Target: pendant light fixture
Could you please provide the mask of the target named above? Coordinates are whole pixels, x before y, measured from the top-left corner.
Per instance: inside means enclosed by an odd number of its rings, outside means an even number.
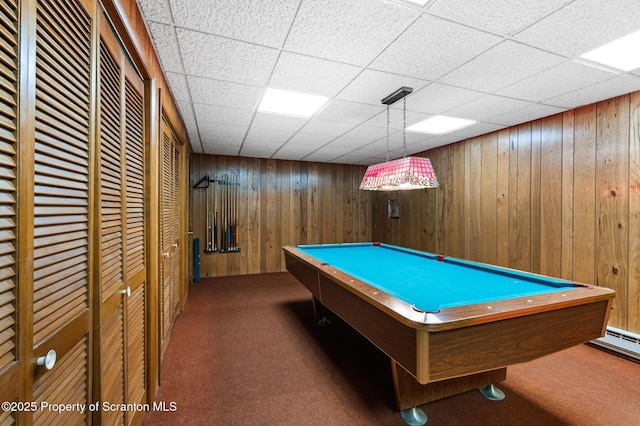
[[[437,178],[429,159],[424,157],[406,156],[406,96],[412,92],[412,87],[402,87],[396,91],[380,101],[387,106],[387,133],[386,162],[368,166],[360,186],[361,190],[385,191],[406,190],[430,188],[434,188],[439,186]],[[403,100],[403,144],[404,152],[403,157],[395,160],[389,160],[390,105],[401,99]]]

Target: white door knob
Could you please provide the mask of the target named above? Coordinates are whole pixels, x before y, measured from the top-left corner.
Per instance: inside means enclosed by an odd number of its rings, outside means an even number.
[[[54,366],[56,362],[57,355],[55,350],[51,349],[53,350],[48,351],[46,355],[42,357],[37,358],[35,363],[39,366],[44,366],[47,370],[51,370]]]
[[[167,252],[163,252],[162,255],[164,257],[169,257],[170,254]]]
[[[121,291],[122,294],[127,296],[128,298],[131,294],[131,290],[129,285],[126,289],[122,290]]]

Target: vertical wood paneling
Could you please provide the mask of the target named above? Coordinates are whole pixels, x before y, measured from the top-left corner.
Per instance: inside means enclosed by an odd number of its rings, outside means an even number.
[[[452,178],[449,187],[451,192],[446,195],[450,195],[449,202],[445,203],[448,218],[449,218],[447,229],[447,255],[463,258],[465,253],[465,205],[464,201],[465,191],[464,185],[465,181],[464,175],[465,171],[465,148],[463,144],[456,144],[451,147],[449,162],[449,168]]]
[[[196,189],[193,196],[191,212],[194,226],[194,237],[201,240],[201,277],[282,271],[286,270],[281,250],[283,245],[298,244],[334,243],[349,241],[370,241],[372,237],[372,193],[357,189],[366,168],[359,166],[352,166],[253,158],[242,158],[202,155],[193,155],[193,184],[206,174],[219,176],[226,173],[235,173],[241,176],[239,217],[239,253],[203,253],[206,222],[205,191]],[[342,214],[334,214],[339,208]]]
[[[562,166],[562,217],[561,221],[562,257],[562,272],[561,277],[567,279],[573,279],[573,274],[574,270],[573,263],[574,254],[573,250],[574,228],[574,153],[574,111],[570,111],[562,114],[563,118]]]
[[[508,186],[509,190],[508,205],[508,261],[507,266],[515,269],[520,262],[520,255],[518,251],[518,236],[522,231],[518,229],[518,173],[518,135],[517,128],[509,128],[509,165]],[[530,231],[527,228],[526,232]]]
[[[451,189],[451,175],[449,166],[450,162],[449,160],[451,151],[450,147],[443,147],[436,151],[433,165],[435,173],[439,180],[440,186],[436,191],[436,224],[437,228],[435,234],[436,241],[433,243],[435,252],[443,254],[448,253],[448,244],[446,236],[446,231],[449,227],[449,222],[446,205],[448,204],[449,196]]]
[[[628,272],[628,210],[629,190],[628,186],[629,160],[629,96],[624,96],[597,103],[597,145],[596,176],[598,197],[596,205],[597,223],[597,284],[612,288],[618,293],[613,303],[614,308],[611,314],[610,324],[622,328],[627,328],[628,308],[627,302],[628,292],[627,286]]]
[[[498,131],[498,155],[496,172],[497,176],[497,205],[496,209],[497,219],[497,235],[495,243],[497,247],[497,259],[496,264],[502,266],[508,266],[509,260],[509,229],[510,199],[509,194],[511,154],[510,143],[510,134],[508,129]]]
[[[531,163],[532,156],[531,149],[531,122],[517,127],[517,168],[516,183],[517,181],[516,211],[515,226],[514,230],[515,236],[515,246],[510,261],[510,266],[522,270],[530,270],[531,266]]]
[[[562,115],[556,115],[542,120],[541,141],[541,149],[540,154],[541,158],[539,179],[540,201],[540,214],[539,218],[540,238],[537,244],[532,244],[532,249],[539,253],[540,259],[540,273],[557,277],[561,275],[562,247],[561,231],[562,213]]]
[[[574,196],[574,237],[573,241],[575,253],[574,260],[574,279],[581,282],[592,283],[596,282],[596,160],[596,105],[592,104],[575,110],[574,178],[575,187]]]
[[[483,136],[480,145],[482,158],[481,163],[481,176],[480,176],[482,188],[481,211],[481,234],[480,238],[481,252],[480,261],[495,264],[497,261],[497,245],[495,242],[497,238],[497,207],[498,203],[497,186],[497,174],[493,172],[487,172],[490,170],[495,171],[498,165],[497,160],[498,147],[497,133]]]
[[[266,232],[261,251],[266,254],[263,258],[262,270],[269,272],[276,272],[281,254],[279,232],[280,220],[279,213],[281,212],[280,207],[277,202],[277,195],[278,191],[277,184],[277,166],[278,162],[275,160],[267,160],[265,164],[263,184],[263,192],[266,196],[265,205],[266,208],[262,211],[264,215],[261,222],[266,225],[264,229]],[[230,256],[223,256],[227,258]]]
[[[320,212],[319,193],[319,171],[320,163],[310,163],[308,166],[308,187],[306,205],[308,212]],[[319,232],[319,224],[321,221],[321,217],[307,213],[307,242],[317,241],[321,240]]]
[[[262,234],[261,230],[262,222],[260,195],[262,194],[261,185],[261,170],[260,166],[261,160],[257,159],[252,159],[248,165],[249,180],[248,213],[246,232],[241,230],[241,235],[246,235],[248,258],[248,273],[253,273],[250,271],[261,271],[261,244]],[[207,269],[202,271],[206,276],[213,276],[226,275],[226,271],[223,269],[211,266]],[[215,161],[215,157],[210,157],[200,156],[203,163],[201,169],[195,171],[195,176],[203,175],[205,170],[208,170],[207,160]],[[198,212],[193,212],[196,218],[193,222],[197,222]],[[301,222],[302,226],[306,228],[306,222]],[[245,250],[241,243],[240,250]],[[197,229],[193,232],[198,235]],[[218,171],[224,171],[221,167]],[[225,271],[221,273],[217,271]]]
[[[636,92],[630,95],[630,131],[629,198],[629,272],[628,295],[628,329],[637,331],[640,330],[640,92]]]
[[[541,254],[540,250],[541,244],[541,213],[542,204],[541,197],[541,142],[542,136],[541,125],[541,120],[535,120],[531,126],[531,160],[530,193],[531,204],[530,227],[531,264],[530,269],[533,272],[540,273],[541,267]]]
[[[465,214],[466,218],[465,223],[465,246],[464,257],[468,259],[477,261],[481,259],[481,219],[482,213],[481,209],[482,185],[482,162],[480,138],[474,138],[467,144],[465,144],[464,194]]]

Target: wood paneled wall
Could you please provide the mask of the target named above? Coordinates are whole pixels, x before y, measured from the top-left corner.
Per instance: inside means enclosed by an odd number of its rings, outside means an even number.
[[[193,189],[191,209],[194,238],[200,238],[201,277],[235,275],[282,271],[286,270],[281,249],[283,245],[371,241],[372,221],[372,194],[358,189],[366,167],[358,166],[236,157],[201,155],[193,155],[191,170],[192,185],[208,174],[212,178],[227,174],[238,175],[240,184],[238,198],[238,236],[240,253],[204,253],[207,210],[205,189]]]
[[[374,222],[373,239],[419,249],[613,288],[618,291],[609,325],[640,333],[640,91],[432,150],[421,155],[430,157],[441,184],[440,188],[413,192],[376,193],[374,201]],[[390,197],[400,200],[400,219],[387,219],[387,201]]]

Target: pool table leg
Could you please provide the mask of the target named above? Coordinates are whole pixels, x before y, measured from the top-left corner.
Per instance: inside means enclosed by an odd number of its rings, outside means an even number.
[[[480,393],[488,399],[491,400],[497,401],[505,399],[505,396],[504,392],[497,388],[496,388],[494,384],[489,385],[485,386],[479,388]]]
[[[421,426],[427,423],[428,419],[424,411],[417,407],[414,407],[409,409],[401,410],[401,416],[404,421],[409,425],[414,426]]]
[[[332,324],[331,320],[328,319],[327,316],[328,309],[323,305],[313,296],[313,304],[314,314],[316,319],[321,318],[316,322],[320,327],[324,327],[331,326]]]

